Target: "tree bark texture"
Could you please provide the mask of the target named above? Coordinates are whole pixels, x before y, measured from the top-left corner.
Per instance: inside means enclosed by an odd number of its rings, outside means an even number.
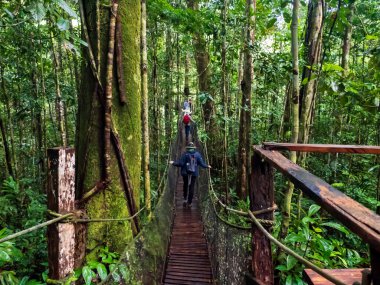
[[[128,0],[119,2],[118,9],[122,30],[121,39],[123,48],[122,53],[123,68],[127,104],[122,104],[120,100],[115,66],[108,70],[112,72],[112,83],[108,99],[111,100],[112,112],[110,116],[110,132],[118,138],[119,144],[113,143],[109,146],[110,156],[109,173],[109,183],[106,189],[91,197],[86,203],[81,205],[86,212],[89,218],[116,218],[127,217],[133,214],[137,209],[131,209],[131,205],[136,205],[139,197],[141,162],[141,100],[140,57],[140,22],[141,8],[140,1]],[[105,165],[104,157],[105,147],[105,109],[111,104],[106,102],[106,95],[100,86],[107,87],[107,79],[110,75],[107,71],[107,57],[109,52],[110,24],[101,25],[97,33],[97,19],[101,19],[105,23],[110,23],[111,15],[111,8],[102,7],[98,10],[101,15],[97,15],[96,1],[82,1],[84,17],[83,21],[88,27],[88,36],[91,46],[97,49],[87,53],[86,60],[88,61],[99,53],[100,62],[97,69],[93,70],[95,64],[84,64],[82,74],[81,96],[79,98],[78,121],[78,131],[76,141],[77,156],[76,185],[76,199],[81,200],[86,193],[96,185],[101,184]],[[87,225],[87,233],[86,250],[91,250],[97,247],[99,240],[103,240],[107,244],[115,251],[121,252],[133,235],[132,230],[136,223],[124,222],[122,223],[93,223]],[[125,170],[121,169],[120,157],[125,158]],[[100,50],[96,47],[100,41]],[[134,197],[131,202],[129,197]]]
[[[352,31],[352,19],[354,11],[354,7],[355,0],[350,0],[349,7],[349,12],[347,16],[347,24],[343,40],[342,53],[342,67],[344,70],[344,74],[347,75],[349,68],[349,58],[351,45]]]
[[[227,82],[227,58],[226,60],[227,54],[226,34],[227,14],[228,4],[228,0],[224,0],[222,14],[222,38],[223,36],[222,45],[222,84],[221,89],[223,104],[224,127],[223,134],[223,172],[224,180],[225,200],[227,201],[229,200],[228,196],[229,192],[228,177],[228,162],[227,158],[228,146],[227,142],[228,130],[228,105]]]
[[[60,84],[59,77],[61,68],[60,67],[60,61],[59,61],[55,42],[53,38],[52,39],[52,53],[53,57],[54,75],[55,84],[56,92],[56,105],[57,122],[61,140],[60,142],[64,148],[65,146],[66,148],[67,144],[66,127],[65,123],[64,106],[64,102],[62,101],[62,97],[60,88]]]
[[[298,139],[299,131],[299,60],[298,56],[299,52],[298,37],[298,20],[299,8],[300,4],[299,0],[293,0],[293,10],[291,28],[291,36],[292,40],[291,44],[292,60],[292,71],[293,75],[292,86],[292,96],[291,100],[292,112],[292,134],[290,142],[293,143],[297,143]],[[281,238],[285,238],[287,234],[289,226],[291,214],[291,202],[294,188],[294,184],[289,182],[288,188],[285,193],[282,210],[283,220],[281,230]],[[296,164],[297,159],[297,155],[296,151],[290,151],[290,160]]]
[[[310,0],[308,8],[308,13],[307,28],[305,38],[305,64],[303,71],[302,80],[303,84],[300,91],[300,110],[299,114],[300,118],[300,131],[298,141],[301,143],[308,143],[309,139],[310,127],[314,111],[317,87],[317,73],[321,57],[322,42],[323,22],[323,0]],[[305,84],[304,80],[307,81]]]
[[[237,193],[240,198],[245,199],[247,196],[249,184],[248,175],[250,172],[250,147],[251,111],[251,97],[253,73],[253,66],[251,50],[254,40],[254,13],[256,6],[256,0],[246,0],[246,14],[247,20],[246,24],[244,48],[244,58],[243,79],[241,83],[242,95],[241,109],[240,114],[239,137],[239,144],[238,151],[239,159],[237,179]]]
[[[149,108],[148,93],[148,68],[147,49],[146,26],[147,15],[146,14],[146,0],[141,0],[141,45],[142,59],[141,63],[142,97],[142,119],[143,141],[143,170],[145,195],[145,206],[150,213],[151,208],[150,169],[150,165],[149,136],[149,119],[148,112]]]

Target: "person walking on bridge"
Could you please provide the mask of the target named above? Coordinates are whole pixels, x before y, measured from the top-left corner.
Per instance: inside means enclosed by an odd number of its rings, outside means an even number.
[[[199,175],[199,165],[204,168],[211,168],[211,166],[205,163],[201,155],[197,150],[193,142],[190,142],[186,148],[186,152],[182,154],[179,160],[175,161],[170,161],[171,165],[181,168],[181,175],[183,179],[183,195],[184,199],[183,204],[184,207],[192,207],[192,201],[194,193],[194,187],[196,179]]]

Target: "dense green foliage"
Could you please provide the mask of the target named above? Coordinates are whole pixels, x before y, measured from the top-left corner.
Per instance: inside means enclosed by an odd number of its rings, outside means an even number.
[[[80,86],[80,73],[83,57],[87,44],[82,40],[77,0],[18,0],[0,2],[0,115],[1,126],[0,165],[4,171],[0,172],[0,238],[9,234],[34,225],[46,219],[46,148],[61,145],[59,121],[63,119],[68,145],[73,145],[75,139],[77,103]],[[239,113],[241,109],[241,75],[245,0],[228,0],[199,1],[199,10],[187,8],[188,1],[150,0],[148,4],[149,118],[150,122],[152,195],[153,204],[157,202],[159,187],[166,165],[171,138],[176,134],[179,107],[184,98],[187,57],[190,95],[194,102],[195,110],[193,117],[197,123],[200,140],[207,143],[215,142],[222,146],[224,123],[227,122],[227,145],[229,197],[225,202],[234,207],[245,210],[249,208],[249,201],[238,200],[235,189],[236,171],[238,164]],[[300,70],[309,68],[317,71],[318,85],[310,137],[310,143],[322,143],[380,145],[380,7],[376,1],[333,0],[325,2],[322,42],[322,63],[315,66],[307,66],[304,59],[307,52],[304,41],[306,24],[308,20],[307,1],[302,1],[299,20]],[[290,23],[293,2],[285,0],[256,0],[255,40],[249,48],[253,56],[254,70],[252,101],[251,135],[253,144],[259,144],[264,141],[289,141],[291,134],[291,110],[287,102],[290,96],[292,68]],[[368,266],[368,250],[358,238],[305,197],[298,201],[299,190],[292,199],[292,220],[288,235],[283,242],[317,264],[333,268]],[[379,197],[380,157],[318,154],[308,156],[305,167],[313,173],[372,210],[380,208]],[[39,230],[13,241],[0,244],[0,284],[37,284],[46,280],[47,258],[45,230]],[[204,37],[210,61],[210,87],[208,92],[199,92],[193,44],[195,32]],[[85,265],[80,272],[86,284],[104,279],[118,257],[112,249],[102,248],[103,255]],[[281,254],[277,256],[274,248],[277,269],[281,272],[283,284],[303,284],[300,279],[302,267],[291,257]],[[342,46],[352,2],[354,2],[351,46],[348,71],[342,67]],[[213,158],[213,180],[220,197],[225,197],[224,188],[225,178],[222,173],[223,151],[215,151]],[[226,57],[228,108],[225,116],[223,99],[221,95],[222,73],[222,49],[224,36],[227,44]],[[203,126],[201,107],[210,100],[213,104],[214,133],[210,135]],[[281,205],[287,184],[278,174],[276,180],[276,204]],[[64,105],[64,119],[58,116],[58,92]],[[230,222],[248,225],[241,217],[230,215],[227,218]],[[226,2],[227,6],[226,33],[222,28],[223,22],[222,11]],[[278,213],[274,233],[278,234],[282,218]],[[107,9],[110,1],[100,1],[102,9]]]

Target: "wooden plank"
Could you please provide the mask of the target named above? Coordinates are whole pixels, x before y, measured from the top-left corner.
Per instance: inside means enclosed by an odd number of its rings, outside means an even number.
[[[255,211],[269,208],[274,206],[273,170],[270,164],[262,160],[259,154],[255,153],[252,159],[252,172],[250,182],[250,192],[251,210]],[[270,241],[257,227],[252,224],[252,272],[253,278],[259,280],[263,283],[269,285],[274,284],[274,272],[271,249],[271,245]],[[273,220],[273,212],[257,215],[257,218]]]
[[[362,273],[360,273],[364,270],[363,268],[359,269],[354,268],[356,269],[326,269],[322,270],[324,271],[340,280],[346,284],[349,285],[354,284],[352,283],[357,282],[361,283],[362,279]],[[304,269],[303,274],[304,278],[308,285],[333,285],[333,283],[329,281],[315,272],[311,269]]]
[[[326,182],[290,161],[278,152],[266,150],[260,147],[255,147],[254,150],[258,154],[286,176],[300,189],[320,205],[334,217],[363,239],[366,242],[373,246],[375,250],[380,251],[380,216],[376,214],[362,205],[331,186]]]
[[[346,145],[324,144],[304,144],[284,143],[264,142],[262,147],[266,150],[284,150],[306,152],[333,153],[342,153],[365,154],[380,154],[380,146],[372,146],[350,145]]]

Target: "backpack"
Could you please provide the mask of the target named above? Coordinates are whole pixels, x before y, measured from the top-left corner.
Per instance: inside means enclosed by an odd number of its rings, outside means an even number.
[[[190,120],[190,116],[187,114],[185,114],[183,118],[183,123],[187,125],[188,123],[189,125]]]
[[[195,156],[195,153],[191,154],[187,153],[189,154],[186,154],[186,170],[188,175],[192,175],[196,172],[197,160]]]

